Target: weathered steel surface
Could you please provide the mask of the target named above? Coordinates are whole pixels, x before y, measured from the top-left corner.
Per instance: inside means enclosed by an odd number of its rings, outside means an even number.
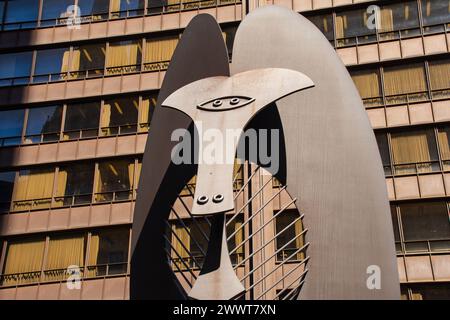
[[[172,204],[183,187],[195,173],[196,165],[175,166],[171,160],[171,152],[176,143],[171,141],[171,135],[174,130],[179,128],[192,129],[192,120],[180,112],[167,108],[160,108],[160,102],[165,100],[170,94],[185,85],[194,81],[208,77],[229,75],[228,55],[220,29],[212,16],[203,14],[194,17],[184,32],[175,51],[161,87],[144,154],[132,229],[130,299],[180,299],[187,296],[167,262],[167,255],[163,236],[167,220]]]
[[[286,150],[286,181],[289,194],[299,199],[297,206],[304,215],[304,224],[309,230],[305,240],[311,243],[307,253],[311,258],[308,265],[309,272],[298,299],[396,299],[400,298],[398,273],[396,264],[393,231],[383,170],[374,134],[358,93],[345,67],[327,40],[315,26],[302,16],[284,8],[268,6],[256,10],[249,14],[239,26],[235,39],[233,53],[232,74],[259,68],[286,68],[299,71],[309,76],[316,86],[312,89],[283,98],[276,103],[280,115]],[[381,271],[381,289],[369,290],[365,282],[369,276],[366,272],[369,265],[378,265]]]
[[[225,214],[217,214],[212,219],[211,233],[208,246],[208,250],[202,270],[194,285],[189,293],[189,297],[196,299],[207,300],[229,300],[243,293],[245,289],[237,277],[234,270],[230,259],[228,247],[226,239]]]
[[[312,81],[306,76],[297,71],[275,68],[267,68],[240,73],[230,77],[211,77],[196,81],[181,88],[170,95],[162,104],[185,113],[194,121],[195,125],[201,124],[202,131],[198,128],[200,144],[199,150],[206,148],[207,140],[206,131],[213,130],[220,134],[223,140],[213,142],[216,148],[223,149],[215,152],[223,156],[213,159],[202,159],[201,155],[197,173],[194,201],[191,211],[193,215],[207,215],[218,214],[213,225],[217,234],[213,233],[208,246],[208,251],[205,264],[189,296],[197,299],[230,299],[245,291],[232,268],[224,228],[224,213],[234,209],[233,180],[234,159],[240,134],[234,139],[224,141],[223,138],[227,136],[226,130],[242,132],[247,123],[262,109],[271,103],[294,92],[314,86]],[[240,97],[248,96],[247,103],[239,104]]]
[[[304,224],[309,230],[306,241],[311,243],[307,253],[311,258],[308,265],[309,272],[299,297],[305,299],[399,299],[399,284],[395,258],[394,241],[383,171],[373,132],[357,91],[347,71],[333,49],[317,28],[300,15],[280,7],[265,7],[254,11],[241,23],[235,39],[232,69],[234,75],[254,69],[283,68],[300,72],[311,78],[316,87],[301,93],[295,93],[272,104],[252,119],[247,127],[264,128],[281,128],[284,139],[281,143],[281,169],[273,174],[286,184],[291,197],[299,199],[297,205],[304,216]],[[132,299],[170,299],[187,297],[167,262],[163,235],[170,208],[184,185],[196,172],[196,165],[175,166],[171,160],[171,152],[175,144],[170,138],[174,129],[187,128],[193,133],[193,125],[188,116],[169,108],[162,108],[158,105],[152,123],[144,157],[133,225],[130,295]],[[204,78],[229,75],[227,54],[219,28],[211,16],[201,15],[194,18],[186,30],[176,50],[158,98],[159,103],[183,86]],[[203,298],[205,291],[217,298],[229,297],[242,289],[233,283],[233,290],[222,291],[223,283],[230,274],[224,258],[223,222],[215,221],[212,226],[213,234],[204,268],[191,297]],[[368,266],[377,265],[381,270],[381,289],[370,290],[366,284]],[[195,112],[220,113],[208,111],[215,98],[231,98],[224,96],[213,96],[193,104]],[[248,105],[255,103],[248,91],[240,93]],[[238,112],[247,106],[237,105],[222,113]]]
[[[205,150],[209,144],[214,143],[216,148],[216,157],[212,159],[206,159],[201,156],[198,166],[195,193],[193,206],[191,211],[193,215],[210,215],[234,210],[233,187],[233,173],[236,150],[240,135],[233,139],[207,141],[212,138],[205,134],[209,130],[213,130],[223,138],[227,138],[229,130],[242,133],[244,128],[248,123],[259,111],[273,102],[290,94],[313,86],[312,81],[302,73],[286,69],[274,68],[268,68],[248,71],[236,74],[231,77],[212,77],[196,81],[181,88],[169,96],[161,105],[182,111],[190,117],[198,127],[198,132],[202,132],[200,139],[199,150]],[[232,98],[248,96],[247,103],[233,109]],[[205,108],[205,101],[213,101],[209,108]],[[214,201],[219,195],[221,201]],[[220,102],[214,107],[214,101]],[[223,99],[230,96],[232,99]]]

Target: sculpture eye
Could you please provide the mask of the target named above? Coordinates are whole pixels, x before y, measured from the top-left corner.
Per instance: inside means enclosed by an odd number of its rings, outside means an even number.
[[[202,110],[209,111],[224,111],[238,108],[243,107],[253,102],[256,99],[242,96],[231,96],[227,97],[216,98],[202,103],[197,106],[197,108]]]

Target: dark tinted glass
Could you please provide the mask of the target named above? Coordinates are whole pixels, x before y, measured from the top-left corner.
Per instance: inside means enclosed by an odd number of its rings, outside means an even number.
[[[446,202],[431,202],[429,203],[420,203],[400,205],[401,214],[404,236],[406,241],[417,240],[427,240],[450,239],[450,222]]]
[[[23,123],[24,117],[24,110],[22,109],[20,110],[14,110],[4,111],[0,112],[0,146],[20,144],[20,138],[22,134]]]
[[[424,25],[432,25],[446,23],[450,22],[450,6],[448,0],[421,0],[422,14]]]
[[[23,77],[31,75],[30,74],[32,59],[32,51],[28,52],[15,53],[1,54],[0,57],[0,78],[8,78]]]
[[[37,20],[39,4],[39,0],[9,0],[6,7],[5,22],[8,23],[13,23],[27,21],[33,21]]]
[[[67,106],[66,116],[65,123],[65,130],[74,130],[87,129],[98,128],[99,122],[100,106],[100,102],[93,102],[89,103],[72,104]]]
[[[66,13],[68,8],[70,5],[74,5],[74,0],[43,0],[42,15],[42,20],[53,19],[61,18],[65,17],[65,13]]]
[[[62,106],[50,106],[39,108],[29,109],[26,132],[26,140],[33,142],[39,142],[42,134],[43,141],[53,141],[59,139],[59,133],[61,126]]]
[[[56,48],[58,49],[38,50],[36,56],[36,61],[34,75],[41,75],[56,74],[66,71],[63,69],[67,69],[67,65],[63,65],[63,62],[64,54],[68,54],[69,50],[68,48]],[[68,62],[64,62],[66,64]]]

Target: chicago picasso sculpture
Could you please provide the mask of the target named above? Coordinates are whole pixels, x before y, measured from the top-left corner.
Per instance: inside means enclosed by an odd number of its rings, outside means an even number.
[[[236,32],[231,65],[219,26],[211,16],[200,14],[190,22],[177,46],[160,91],[145,151],[133,224],[130,297],[134,299],[232,299],[246,291],[232,268],[226,239],[225,213],[235,210],[233,199],[233,163],[223,164],[206,163],[176,164],[172,162],[172,153],[176,143],[171,138],[173,131],[181,128],[194,133],[198,123],[223,133],[228,129],[245,130],[255,125],[279,129],[283,134],[280,169],[273,173],[286,187],[290,195],[299,199],[298,208],[304,215],[304,223],[308,228],[308,273],[298,295],[298,299],[395,299],[400,297],[392,228],[383,171],[374,135],[358,94],[350,76],[328,41],[315,26],[298,14],[279,7],[269,6],[255,10],[244,19]],[[200,273],[189,293],[181,287],[167,260],[164,244],[164,229],[173,203],[184,186],[196,173],[197,177],[193,204],[191,208],[192,216],[210,216],[212,223],[207,253]],[[376,266],[381,272],[380,286],[372,289],[367,283],[369,266]],[[238,139],[223,151],[234,155],[238,146]]]

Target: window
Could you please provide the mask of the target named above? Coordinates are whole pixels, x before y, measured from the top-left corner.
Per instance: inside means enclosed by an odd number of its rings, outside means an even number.
[[[136,170],[135,169],[135,174],[136,188],[138,188],[140,177],[141,170],[142,166],[142,161],[140,158],[137,163]]]
[[[80,7],[81,15],[82,16],[88,16],[93,15],[92,20],[98,20],[107,18],[108,13],[109,9],[109,4],[110,0],[78,0],[78,6]]]
[[[171,258],[174,263],[173,269],[178,271],[178,269],[182,270],[196,266],[194,261],[190,259],[191,241],[189,234],[189,229],[185,221],[184,225],[179,221],[171,224],[171,244],[173,248],[170,249],[171,254]],[[206,237],[210,234],[205,233]],[[204,248],[200,246],[199,250]],[[202,231],[206,232],[203,228]]]
[[[377,69],[369,69],[371,70],[366,70],[352,71],[351,75],[354,82],[366,107],[382,105],[383,101],[381,97],[382,97],[380,81],[379,70]]]
[[[106,161],[98,164],[99,172],[97,184],[97,190],[96,201],[105,201],[124,200],[129,199],[132,194],[133,181],[134,177],[134,160],[117,160],[113,161]]]
[[[226,227],[227,238],[233,235],[228,241],[228,248],[230,253],[233,252],[230,256],[233,265],[239,263],[243,260],[244,256],[244,248],[245,244],[243,244],[244,235],[243,218],[242,214],[233,219]]]
[[[126,98],[118,98],[105,101],[103,106],[101,118],[101,131],[102,135],[111,135],[137,132],[137,126],[139,103],[138,97],[128,97]]]
[[[430,79],[431,85],[431,90],[433,90],[433,98],[448,98],[450,95],[450,60],[446,59],[447,60],[438,60],[429,62]]]
[[[103,71],[105,64],[105,44],[90,44],[88,45],[83,45],[73,48],[70,67],[70,77],[73,78],[94,77],[103,75]]]
[[[118,74],[126,72],[135,72],[140,70],[142,51],[140,40],[130,40],[126,41],[121,41],[113,43],[110,43],[108,51],[107,60],[107,70],[108,74]]]
[[[416,1],[407,1],[403,2],[385,6],[384,5],[380,12],[381,18],[381,28],[380,32],[385,33],[380,35],[381,39],[389,39],[396,38],[399,34],[392,31],[401,31],[402,37],[413,36],[420,34],[418,14]]]
[[[66,235],[68,234],[51,236],[48,247],[48,251],[46,261],[46,265],[44,269],[44,280],[47,281],[62,280],[68,278],[67,268],[74,265],[82,268],[84,264],[86,241],[86,235],[83,233],[75,233],[77,234]]]
[[[112,17],[126,17],[139,15],[143,13],[144,4],[144,0],[113,0],[111,4],[111,9]]]
[[[69,266],[79,266],[82,277],[87,265],[86,276],[90,277],[127,273],[129,237],[129,228],[119,227],[118,228],[102,229],[91,233],[85,232],[78,232],[50,234],[49,236],[30,237],[18,239],[8,239],[0,286],[12,286],[42,281],[59,281],[67,279],[69,275],[67,270]],[[86,257],[88,244],[90,243],[88,256]],[[43,270],[43,278],[40,277]]]
[[[31,51],[27,52],[2,54],[0,55],[0,85],[25,84],[29,82],[29,77],[31,69],[32,59],[33,53]],[[7,80],[1,80],[2,79],[7,79],[10,78],[19,78],[21,79]]]
[[[37,238],[32,238],[8,241],[5,263],[3,270],[3,275],[1,285],[5,286],[29,283],[38,281],[40,277],[44,254],[45,240],[44,236]]]
[[[441,157],[443,162],[443,167],[445,171],[450,170],[450,127],[446,126],[444,127],[438,128],[438,139],[440,150]]]
[[[419,130],[407,132],[395,133],[391,133],[391,140],[395,174],[413,174],[417,172],[422,173],[436,171],[440,170],[438,161],[438,157],[435,137],[432,129],[426,130]]]
[[[33,82],[42,82],[58,80],[62,78],[60,73],[66,72],[68,60],[67,59],[69,52],[69,48],[57,48],[59,49],[38,50],[36,54],[36,60],[34,73]]]
[[[82,163],[80,164],[73,164],[60,167],[57,179],[57,184],[56,197],[55,199],[56,205],[63,205],[65,206],[70,205],[91,203],[94,177],[94,164],[86,163]]]
[[[39,0],[9,0],[6,6],[5,19],[5,23],[10,24],[4,26],[4,30],[14,29],[34,27],[36,26],[36,21],[38,16]]]
[[[13,189],[14,188],[15,172],[0,172],[0,191],[1,189],[0,196],[0,212],[8,212],[10,208],[10,203],[12,199]]]
[[[88,276],[92,277],[99,276],[119,274],[123,274],[127,272],[128,253],[129,241],[129,228],[116,228],[118,229],[100,230],[92,233],[90,244],[90,249],[88,261]]]
[[[332,16],[333,15],[330,14],[326,15],[317,15],[309,17],[308,18],[325,36],[328,40],[333,40],[334,36],[333,31],[333,21]]]
[[[4,146],[17,145],[21,143],[21,139],[24,119],[24,110],[23,109],[19,110],[0,111],[0,146]]]
[[[14,211],[21,211],[35,209],[42,209],[49,208],[51,204],[51,199],[53,191],[54,173],[54,168],[38,168],[36,169],[20,170],[18,179],[14,187],[13,198],[14,203],[13,208]]]
[[[276,250],[280,250],[277,255],[277,261],[283,261],[289,258],[289,261],[296,261],[304,259],[304,254],[303,250],[298,250],[304,245],[303,236],[299,236],[303,230],[302,222],[299,218],[299,213],[295,210],[286,210],[285,212],[281,213],[275,218],[276,246]]]
[[[448,0],[421,0],[422,15],[423,19],[423,24],[429,27],[425,27],[425,33],[434,32],[441,32],[445,30],[443,24],[450,22],[449,16],[450,14],[450,6]]]
[[[169,1],[165,0],[147,0],[147,4],[148,12],[151,13],[159,13],[163,11],[163,7],[167,5]]]
[[[0,23],[3,23],[4,12],[6,1],[7,0],[0,0]]]
[[[40,142],[55,141],[59,140],[59,135],[61,126],[62,108],[61,106],[48,106],[50,107],[45,107],[29,109],[28,114],[27,125],[25,137],[25,143],[33,143]]]
[[[228,26],[222,28],[223,32],[221,33],[223,34],[226,45],[228,52],[228,54],[231,54],[233,50],[233,46],[236,32],[237,30],[237,26]]]
[[[384,69],[384,86],[386,97],[386,101],[388,104],[403,103],[423,100],[428,98],[425,71],[423,63],[415,63],[417,64],[402,65],[398,66],[386,67]]]
[[[375,134],[376,138],[380,154],[384,170],[385,175],[392,175],[391,168],[390,155],[389,150],[389,146],[387,136],[385,133],[379,133]]]
[[[392,205],[390,206],[391,212],[391,216],[393,225],[394,237],[396,249],[397,253],[402,251],[400,241],[401,241],[400,236],[398,221],[396,209],[396,206]]]
[[[206,237],[210,238],[210,227],[207,222],[203,219],[196,219],[196,224],[192,221],[186,221],[187,226],[190,233],[190,237],[188,240],[188,244],[186,247],[189,249],[190,253],[196,260],[201,266],[196,265],[193,261],[190,261],[190,267],[200,267],[203,265],[208,246],[208,242]]]
[[[89,103],[83,103],[67,105],[67,110],[66,110],[64,138],[65,140],[82,138],[89,137],[96,137],[98,134],[98,130],[100,110],[100,102],[91,102]]]
[[[144,96],[142,99],[142,103],[141,110],[139,118],[139,130],[140,132],[144,132],[148,130],[157,102],[157,97],[156,95],[152,95],[150,96]]]
[[[41,26],[47,26],[54,25],[59,18],[65,18],[67,10],[69,6],[74,5],[75,0],[43,0],[42,9]]]
[[[421,243],[417,241],[450,240],[450,223],[448,210],[446,202],[423,202],[425,203],[404,204],[399,206],[400,208],[403,230],[404,238],[406,242],[413,242],[406,245],[406,251],[421,250],[428,250],[426,243]],[[444,245],[448,248],[449,241],[443,242],[436,241],[431,244],[431,250],[441,250]]]
[[[146,47],[144,60],[145,66],[145,70],[149,71],[162,69],[166,69],[171,58],[174,52],[176,46],[178,42],[178,36],[173,36],[157,39],[146,39]]]
[[[369,29],[367,26],[368,14],[365,9],[355,10],[339,13],[336,14],[336,39],[343,39],[337,41],[337,46],[351,45],[355,45],[356,41],[355,37],[358,37],[358,43],[363,43],[375,40],[375,29]]]
[[[406,291],[408,299],[413,300],[450,300],[450,285],[447,283],[437,283],[435,282],[431,284],[415,284],[408,288],[402,286],[402,289]]]

